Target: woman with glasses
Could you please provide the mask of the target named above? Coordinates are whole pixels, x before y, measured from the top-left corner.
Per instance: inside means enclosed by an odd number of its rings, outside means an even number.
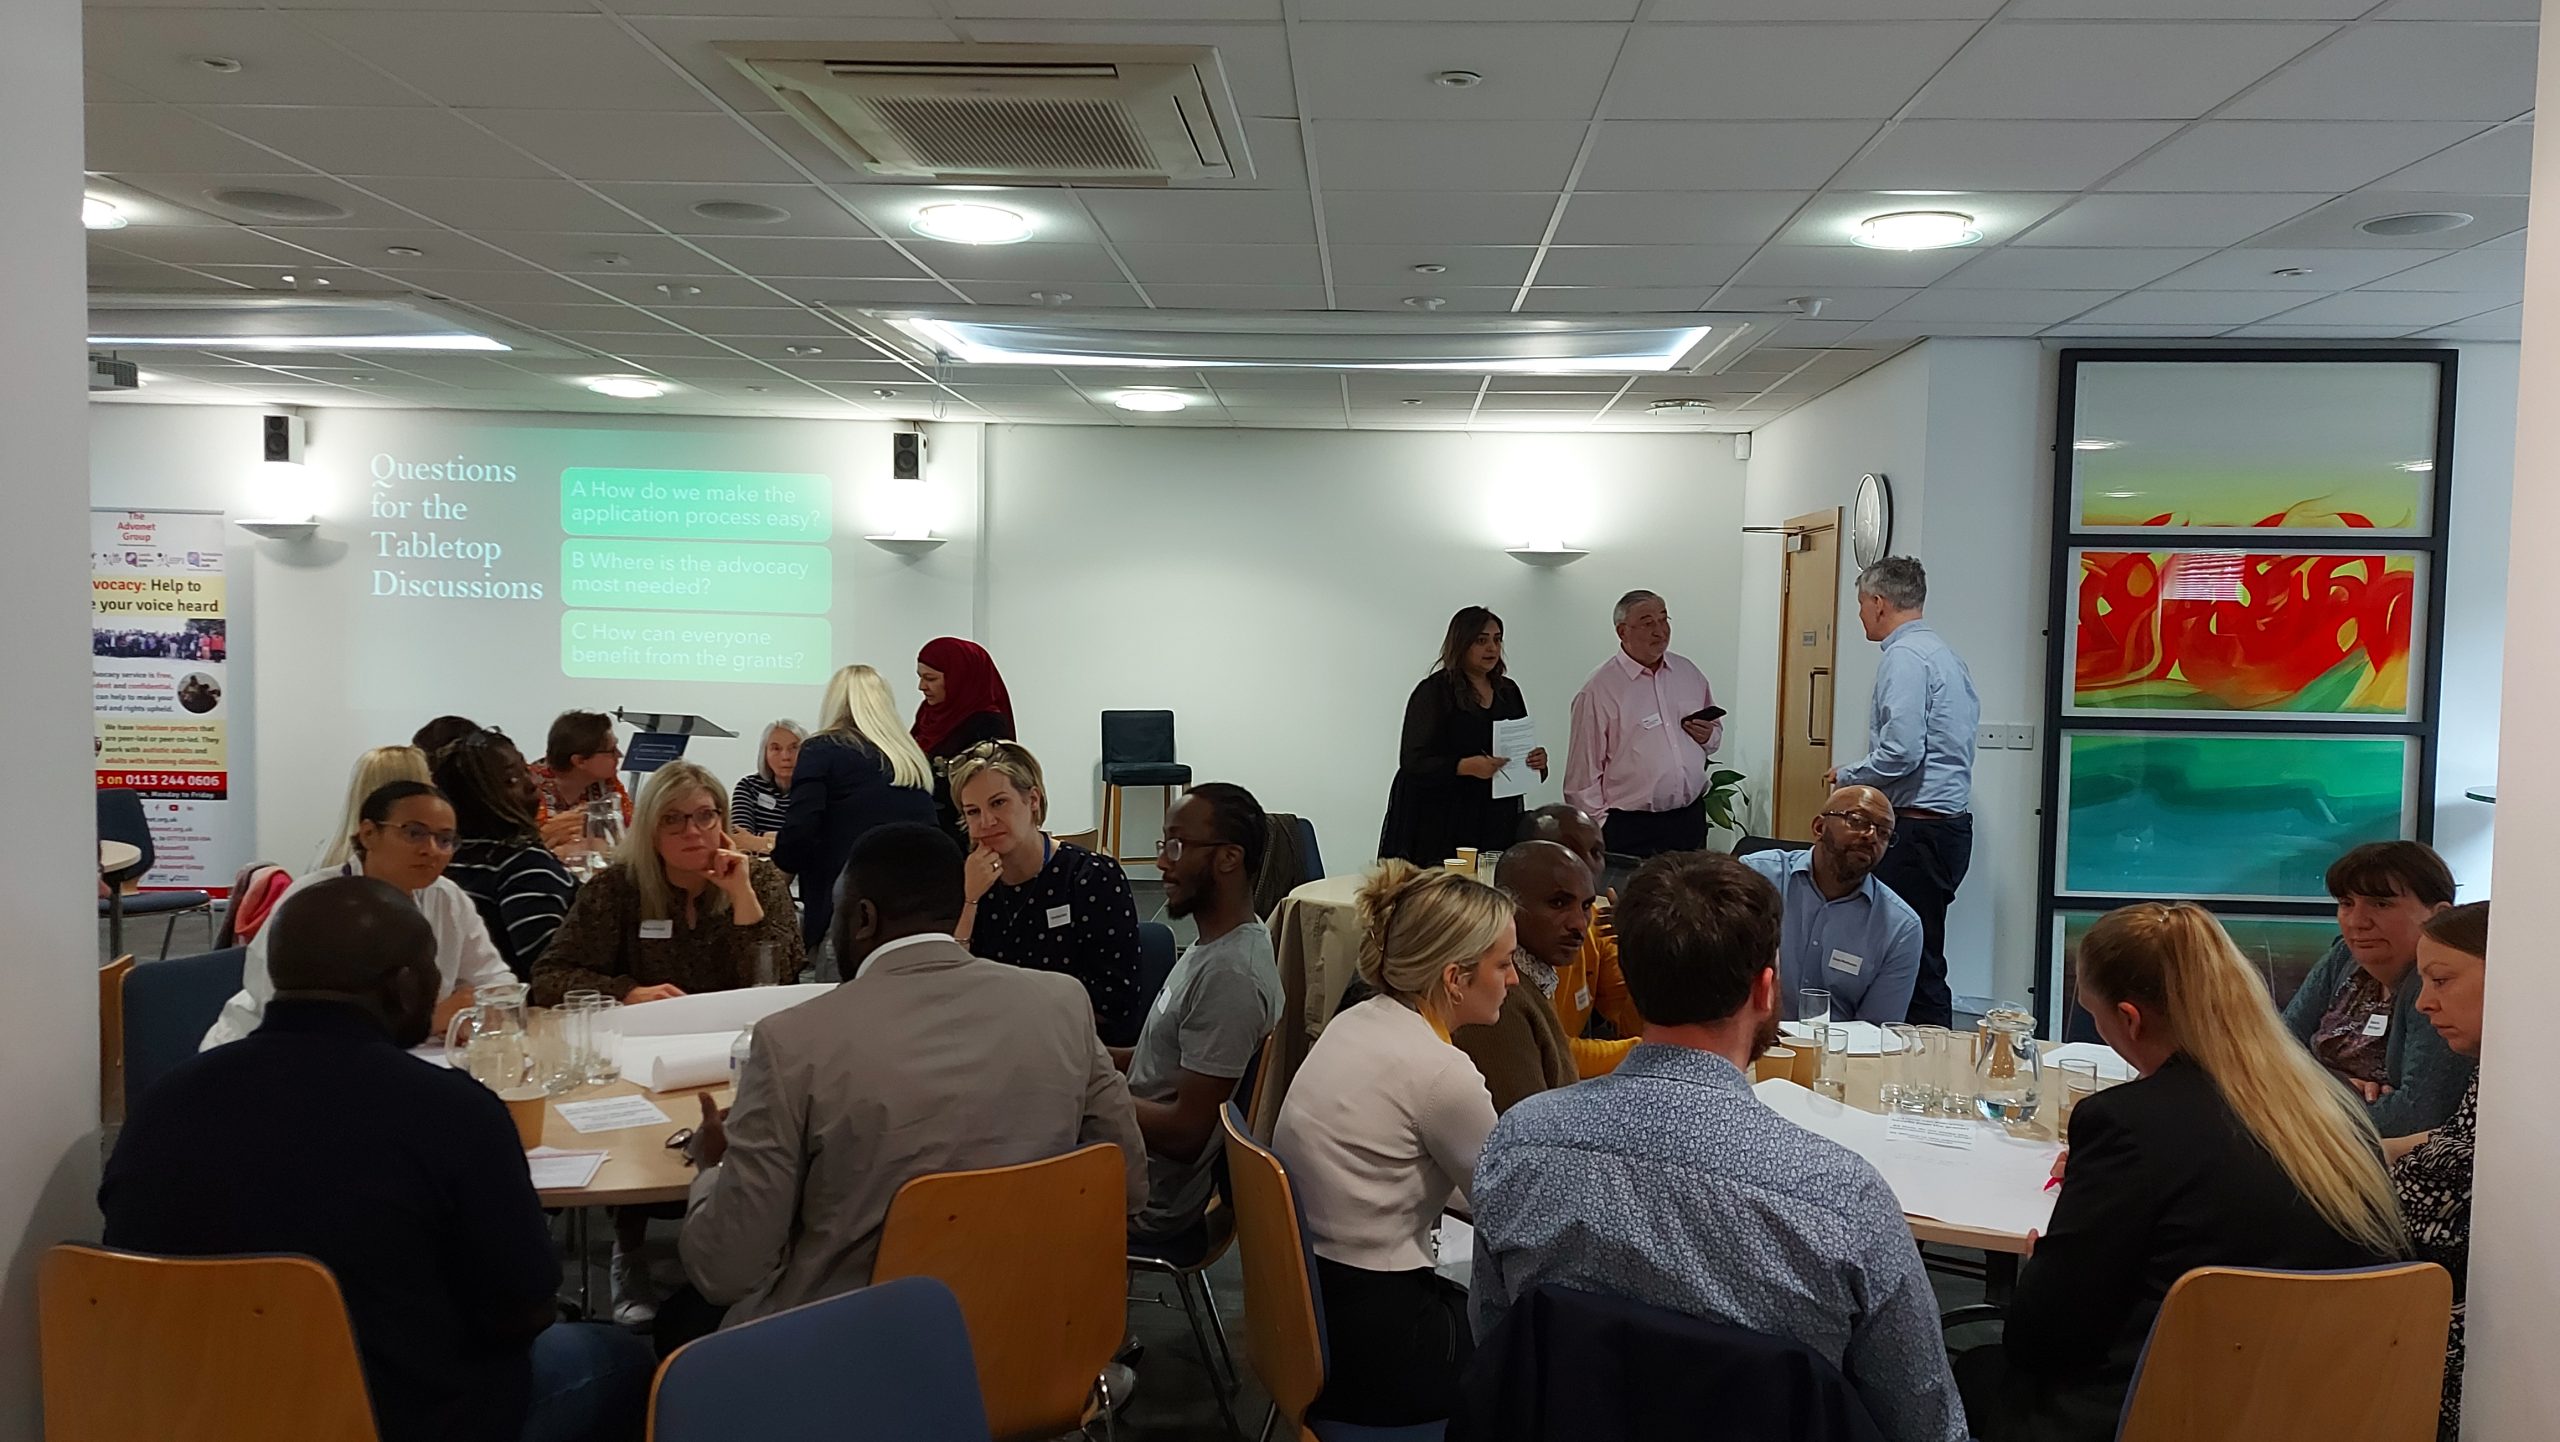
[[[1517,839],[1522,804],[1519,796],[1494,797],[1493,778],[1516,765],[1546,778],[1548,757],[1542,747],[1515,761],[1491,754],[1495,721],[1525,718],[1529,713],[1518,685],[1506,676],[1502,619],[1482,606],[1468,606],[1451,617],[1435,669],[1414,687],[1406,706],[1395,773],[1379,845],[1380,858],[1407,860],[1425,868],[1441,866],[1462,848],[1501,850]]]
[[[335,874],[352,858],[362,805],[377,789],[396,781],[429,782],[430,768],[427,754],[415,745],[378,746],[361,754],[351,769],[340,819],[316,853],[310,871]]]
[[[551,1006],[571,991],[594,990],[629,1004],[746,986],[758,980],[758,955],[770,953],[769,977],[789,980],[802,969],[803,949],[786,879],[770,862],[747,857],[727,844],[725,795],[715,778],[698,764],[677,760],[657,769],[641,789],[631,826],[608,867],[584,886],[533,972],[531,1002]]]
[[[1110,1047],[1134,1046],[1148,998],[1140,994],[1138,919],[1126,874],[1117,862],[1054,840],[1043,831],[1047,800],[1040,766],[1029,751],[1016,743],[996,740],[970,748],[953,765],[949,776],[973,846],[964,864],[964,909],[956,937],[978,957],[1076,976],[1090,994],[1099,1036]]]
[[[290,905],[296,891],[323,878],[357,874],[384,881],[410,896],[432,926],[444,992],[432,1020],[438,1035],[454,1013],[469,1003],[477,987],[516,979],[492,940],[473,902],[445,873],[458,843],[456,813],[443,792],[423,781],[401,780],[378,787],[361,801],[350,841],[351,859],[333,868],[304,873],[278,899],[277,908]],[[258,1026],[274,989],[266,968],[266,946],[274,928],[263,926],[249,945],[243,966],[243,989],[232,997],[200,1044],[203,1050],[245,1037]]]
[[[533,965],[547,948],[574,899],[578,885],[562,862],[544,846],[535,822],[536,787],[521,751],[501,730],[476,730],[443,743],[433,753],[433,780],[452,802],[460,838],[446,875],[472,899],[497,948],[518,980],[529,980]]]

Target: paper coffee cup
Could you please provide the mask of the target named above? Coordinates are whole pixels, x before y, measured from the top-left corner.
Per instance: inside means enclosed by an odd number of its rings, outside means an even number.
[[[1753,1065],[1753,1078],[1755,1082],[1769,1080],[1793,1080],[1797,1053],[1788,1047],[1778,1046],[1766,1051]]]
[[[548,1110],[548,1091],[537,1083],[499,1093],[514,1123],[521,1146],[528,1151],[542,1145]]]

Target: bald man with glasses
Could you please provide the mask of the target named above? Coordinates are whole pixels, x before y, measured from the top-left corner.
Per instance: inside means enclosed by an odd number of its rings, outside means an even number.
[[[1917,913],[1873,873],[1891,843],[1896,825],[1895,809],[1880,791],[1862,785],[1835,789],[1813,822],[1814,841],[1810,849],[1761,851],[1739,859],[1777,887],[1783,907],[1779,962],[1782,1016],[1794,1020],[1800,992],[1814,987],[1832,994],[1832,1017],[1882,1024],[1904,1022],[1921,965],[1924,932]]]

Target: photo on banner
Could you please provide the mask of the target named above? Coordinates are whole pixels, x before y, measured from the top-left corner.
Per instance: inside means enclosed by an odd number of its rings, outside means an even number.
[[[2072,683],[2066,714],[2201,717],[2251,712],[2310,718],[2409,720],[2417,713],[2425,558],[2415,553],[2262,553],[2231,550],[2109,550],[2074,548],[2077,611],[2069,642]]]
[[[2277,901],[2325,901],[2325,869],[2338,855],[2361,843],[2412,836],[2417,737],[2399,736],[2081,731],[2061,736],[2061,852],[2056,869],[2058,895]]]
[[[222,518],[218,513],[102,510],[92,512],[93,712],[96,785],[140,792],[156,859],[141,886],[224,892],[244,856],[230,791],[230,624]]]
[[[2177,364],[2089,361],[2077,366],[2071,423],[2072,531],[2154,530],[2425,535],[2431,531],[2440,369],[2430,362],[2407,361],[2360,364],[2199,360]]]

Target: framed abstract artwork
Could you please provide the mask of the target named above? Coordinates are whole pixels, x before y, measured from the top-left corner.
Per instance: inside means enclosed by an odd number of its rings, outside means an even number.
[[[2072,1013],[2070,959],[2084,926],[2114,907],[2150,900],[2193,900],[2253,937],[2272,989],[2287,991],[2335,931],[2324,872],[2341,852],[2368,841],[2430,837],[2434,780],[2456,356],[2435,350],[2064,350],[2057,398],[2042,824],[2038,1008],[2049,1029]]]
[[[2282,916],[2225,911],[2217,918],[2242,954],[2257,967],[2277,1007],[2287,1004],[2339,935],[2334,916]],[[2095,1033],[2077,1004],[2079,944],[2103,913],[2065,910],[2053,913],[2050,930],[2050,988],[2063,1020],[2055,1034],[2086,1039]]]
[[[2408,720],[2417,713],[2426,555],[2411,552],[2261,553],[2230,550],[2112,550],[2075,546],[2071,553],[2075,608],[2069,639],[2071,690],[2065,713],[2072,716],[2139,714],[2155,718],[2265,714],[2342,719]]]

